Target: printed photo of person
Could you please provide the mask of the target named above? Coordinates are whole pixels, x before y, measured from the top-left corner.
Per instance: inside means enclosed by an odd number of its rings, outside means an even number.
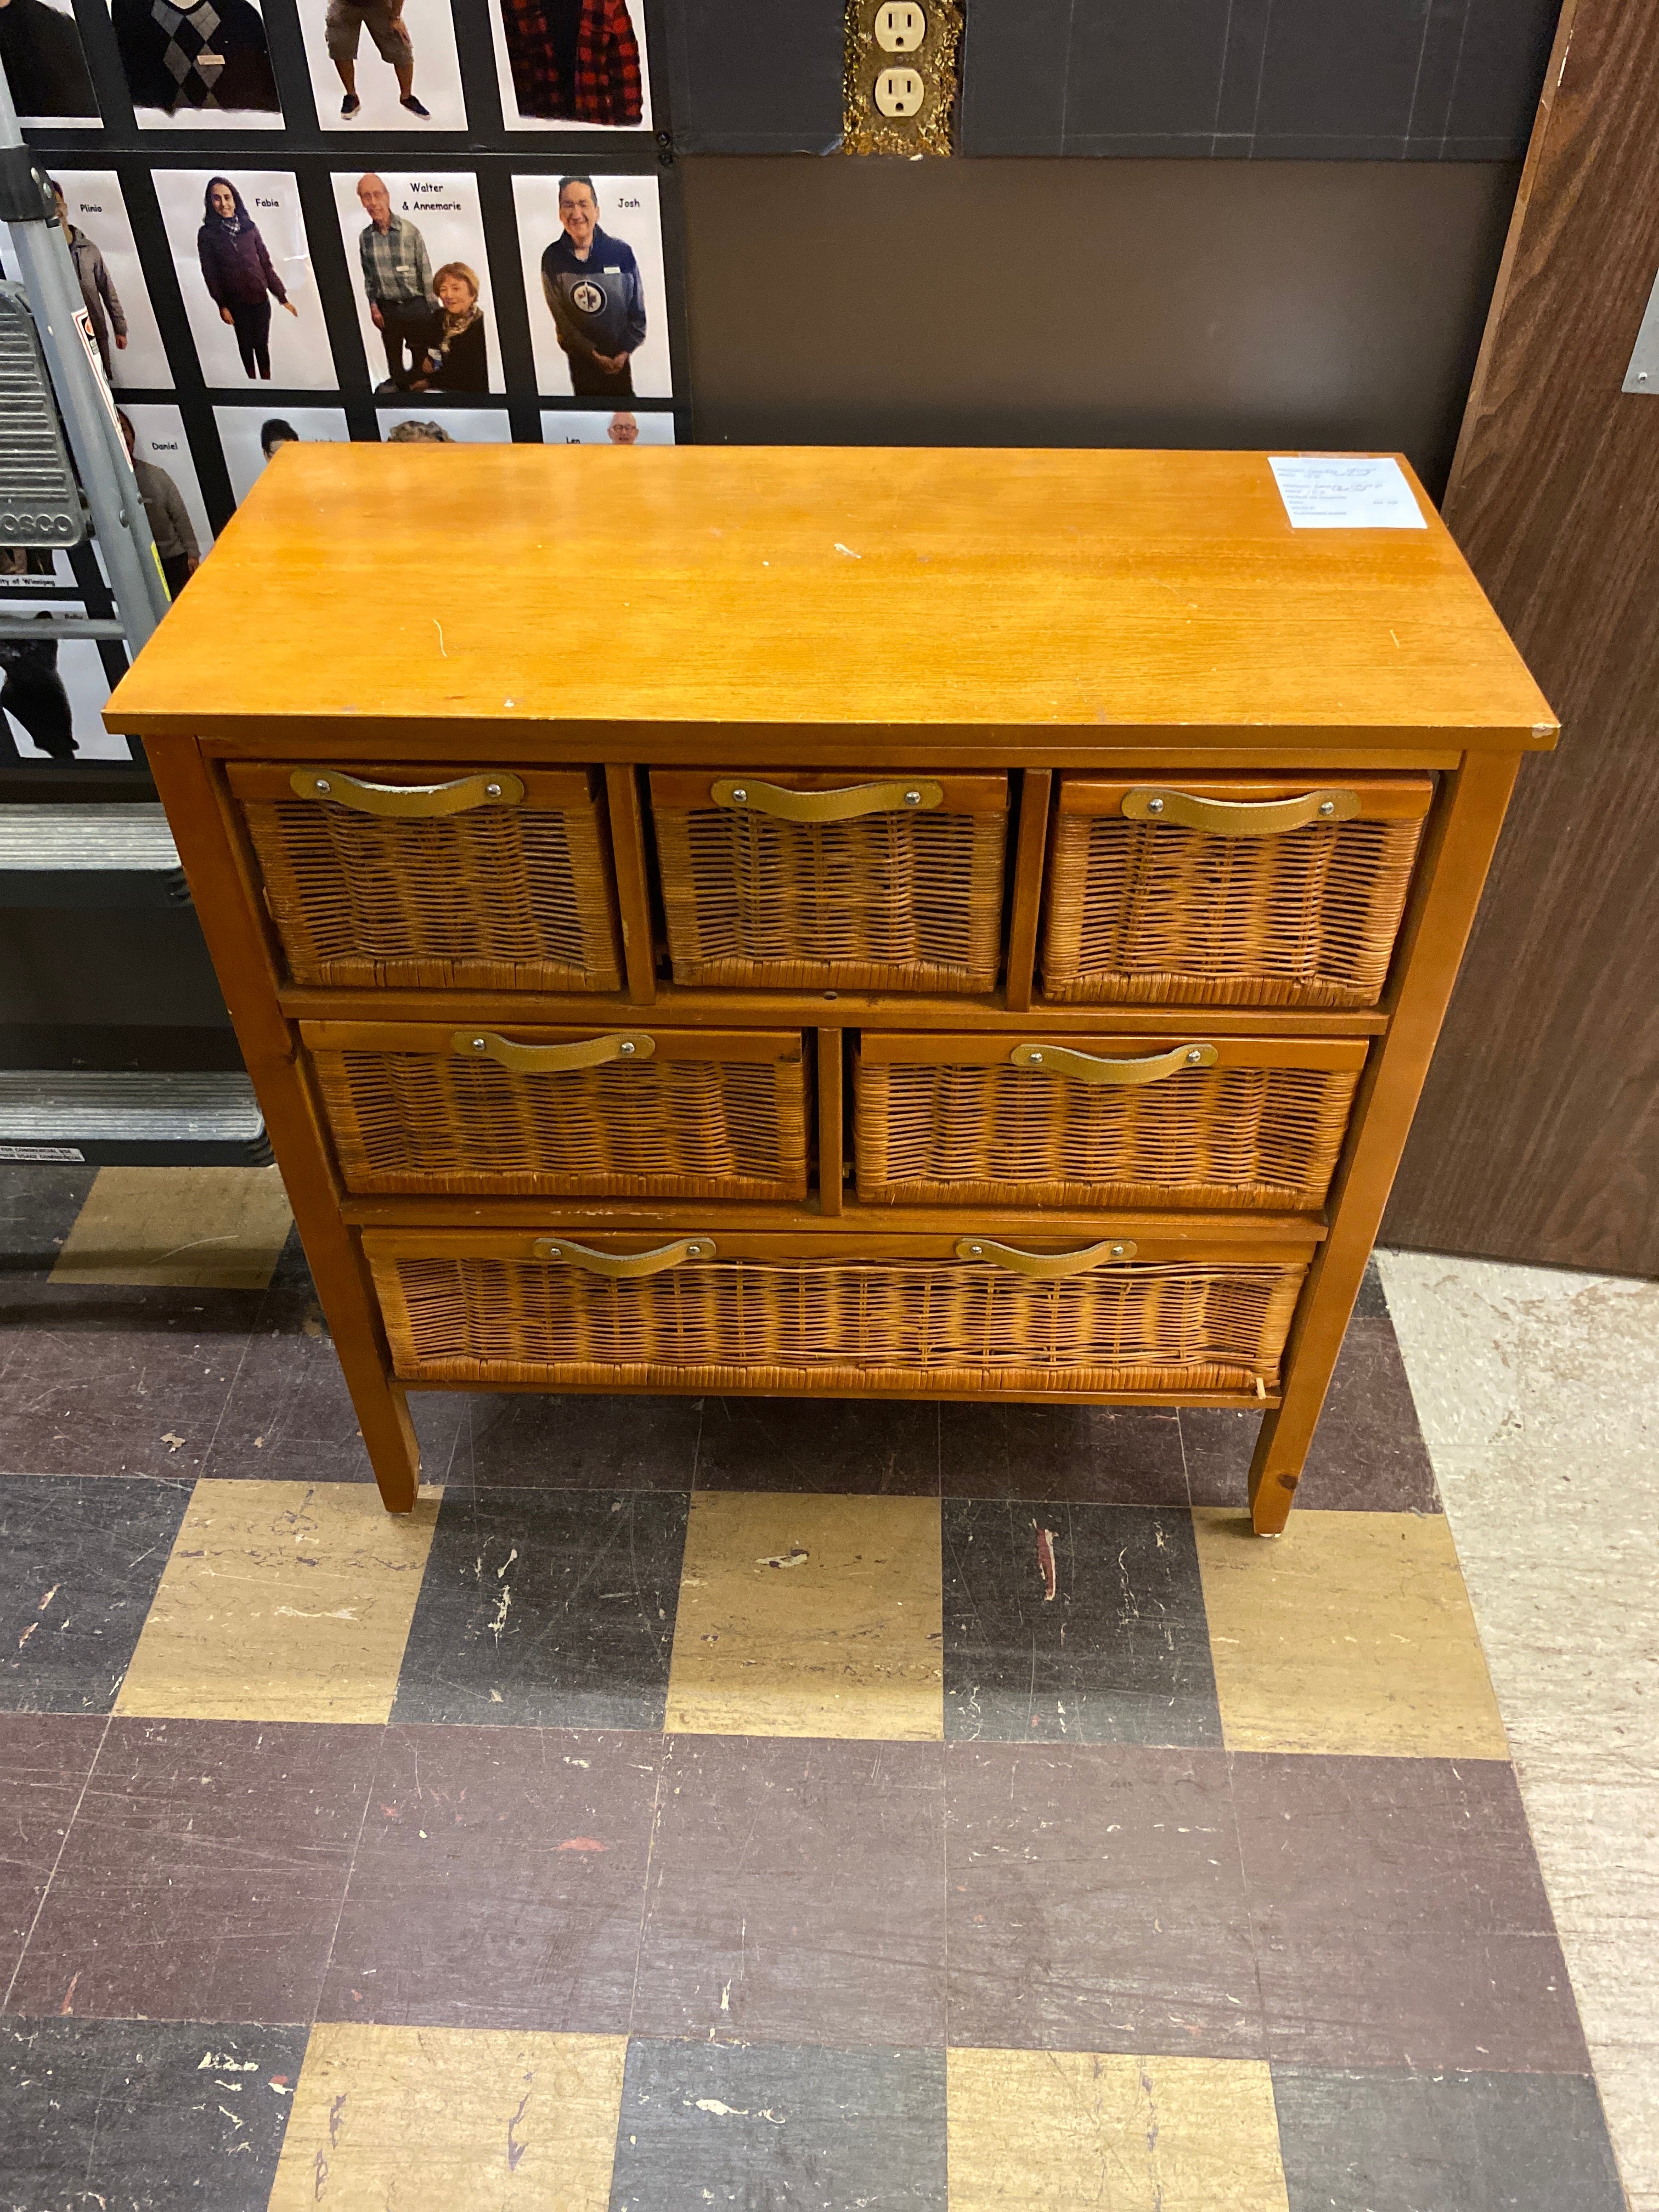
[[[225,177],[210,178],[205,190],[203,221],[198,234],[198,255],[203,280],[225,324],[234,331],[244,374],[251,379],[271,380],[270,336],[273,298],[289,315],[297,317],[298,310],[272,264],[268,249],[237,188]]]
[[[131,759],[127,740],[104,731],[100,716],[112,690],[97,644],[80,639],[64,642],[46,636],[0,639],[0,761],[13,754],[25,760]],[[0,549],[0,563],[9,566],[25,556],[23,549]],[[84,613],[84,608],[59,603],[53,611]]]
[[[252,0],[109,0],[122,69],[141,128],[224,128],[281,130],[283,121],[262,15]]]
[[[465,131],[468,125],[448,0],[296,0],[319,125],[325,131],[358,133]]]
[[[566,174],[514,179],[527,298],[542,302],[543,313],[532,306],[532,337],[539,388],[544,392],[623,403],[635,397],[668,397],[672,391],[657,185],[655,176]]]
[[[296,179],[283,171],[156,170],[153,179],[204,375],[209,385],[240,388],[250,383],[314,389],[334,388],[337,376],[310,264]]]
[[[629,408],[607,411],[543,410],[540,419],[544,444],[672,445],[677,441],[672,413],[653,410],[638,413]]]
[[[336,173],[334,187],[342,233],[357,282],[359,321],[370,376],[379,392],[480,393],[503,389],[495,322],[484,298],[485,245],[477,180],[471,173],[420,173],[370,172]]]
[[[649,73],[645,60],[643,9],[625,0],[492,0],[491,13],[504,124],[510,130],[650,129]]]
[[[292,442],[348,442],[350,436],[343,410],[337,408],[284,408],[278,413],[252,405],[216,407],[214,411],[228,472],[239,505],[258,480],[270,461]]]
[[[118,419],[131,456],[153,538],[171,594],[176,598],[211,542],[211,532],[179,410],[175,406],[127,404],[118,410]]]
[[[58,171],[50,181],[105,373],[114,386],[167,388],[173,380],[117,175],[113,171]]]
[[[512,442],[510,419],[505,409],[449,409],[438,416],[428,408],[393,408],[380,413],[379,425],[383,442]]]
[[[84,125],[98,128],[101,119],[73,9],[53,0],[0,0],[0,53],[15,108],[22,124],[41,125]]]

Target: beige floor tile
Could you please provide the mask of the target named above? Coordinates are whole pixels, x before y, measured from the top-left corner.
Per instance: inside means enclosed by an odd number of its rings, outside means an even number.
[[[999,2050],[952,2050],[947,2054],[950,2212],[1287,2212],[1270,2069],[1260,2063]]]
[[[703,1492],[692,1498],[668,1695],[667,1729],[699,1733],[935,1740],[943,1736],[941,1547],[937,1499]]]
[[[1632,2212],[1659,2212],[1659,1936],[1656,1929],[1654,1836],[1659,1835],[1659,1579],[1653,1569],[1653,1529],[1659,1518],[1659,1285],[1639,1280],[1385,1250],[1378,1261],[1420,1419],[1473,1601]]]
[[[424,1489],[412,1515],[388,1516],[371,1484],[206,1480],[196,1486],[114,1708],[122,1716],[274,1721],[383,1723],[388,1717],[431,1539],[440,1492]]]
[[[264,1289],[292,1227],[292,1213],[276,1167],[204,1166],[193,1168],[107,1167],[100,1169],[52,1270],[52,1280],[94,1285]]]
[[[1294,1516],[1286,1537],[1270,1546],[1251,1536],[1242,1516],[1228,1509],[1201,1509],[1194,1517],[1224,1740],[1231,1750],[1505,1759],[1508,1749],[1447,1522],[1438,1516],[1307,1510]]]
[[[267,2212],[607,2212],[626,2045],[623,2037],[319,2024],[311,2033]]]

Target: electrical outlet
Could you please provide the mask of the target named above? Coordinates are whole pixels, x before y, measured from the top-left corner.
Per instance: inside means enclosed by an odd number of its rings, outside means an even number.
[[[872,30],[877,46],[885,53],[912,53],[921,47],[926,36],[927,19],[924,9],[911,0],[888,0],[877,9]]]
[[[914,116],[921,109],[925,98],[925,87],[921,77],[914,69],[891,68],[883,70],[875,80],[872,96],[879,114],[889,118],[902,118]]]
[[[951,125],[957,90],[956,55],[963,21],[958,0],[847,0],[843,147],[847,153],[916,155],[951,152]]]

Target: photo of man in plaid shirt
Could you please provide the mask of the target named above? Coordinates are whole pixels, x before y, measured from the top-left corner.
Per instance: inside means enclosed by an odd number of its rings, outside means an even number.
[[[382,335],[389,374],[380,390],[407,390],[422,371],[427,343],[440,313],[429,258],[422,234],[410,221],[394,213],[386,181],[372,172],[361,179],[356,193],[369,221],[359,238],[362,272],[372,321]]]
[[[643,85],[639,46],[625,0],[499,0],[516,101],[520,116],[538,120],[572,121],[616,127],[638,126],[643,118]]]

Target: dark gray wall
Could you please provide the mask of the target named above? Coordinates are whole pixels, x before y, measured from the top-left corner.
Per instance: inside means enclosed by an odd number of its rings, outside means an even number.
[[[1437,495],[1449,465],[1519,172],[1510,163],[907,161],[729,157],[684,162],[692,386],[701,438],[742,442],[1349,447],[1404,450]]]
[[[1523,155],[1560,0],[970,0],[962,52],[961,152],[971,155],[1103,155],[1436,160],[1513,159]],[[660,11],[671,74],[675,143],[684,153],[829,152],[842,138],[842,9],[839,0],[669,0]]]

